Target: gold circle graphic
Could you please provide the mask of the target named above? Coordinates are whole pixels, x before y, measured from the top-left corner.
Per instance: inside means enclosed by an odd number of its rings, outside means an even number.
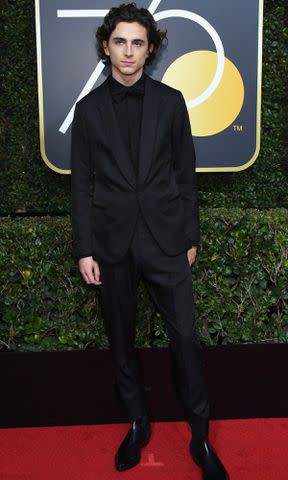
[[[229,59],[225,58],[223,75],[219,84],[215,91],[205,100],[201,104],[189,109],[189,115],[192,132],[194,136],[208,136],[216,134],[222,131],[232,124],[241,111],[244,99],[244,84],[240,73],[234,64]],[[193,51],[185,54],[176,59],[168,68],[163,76],[162,81],[168,85],[177,89],[182,92],[186,102],[190,101],[197,97],[208,88],[215,74],[217,66],[217,53],[210,51]]]

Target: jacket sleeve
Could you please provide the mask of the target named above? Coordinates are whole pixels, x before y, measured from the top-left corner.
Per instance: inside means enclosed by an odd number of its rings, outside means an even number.
[[[92,183],[90,161],[89,143],[83,115],[80,114],[78,104],[76,103],[72,125],[71,138],[71,212],[72,234],[73,239],[72,244],[73,255],[77,258],[84,257],[92,255],[92,232],[91,227],[92,191]]]
[[[179,102],[175,110],[173,122],[172,133],[173,162],[177,184],[184,204],[186,223],[186,227],[187,233],[191,240],[191,245],[198,245],[200,242],[200,229],[199,212],[195,164],[196,162],[195,151],[191,130],[189,117],[185,101],[181,92],[179,90]]]

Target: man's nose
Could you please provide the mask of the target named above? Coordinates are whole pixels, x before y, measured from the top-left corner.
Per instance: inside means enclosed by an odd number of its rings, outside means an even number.
[[[126,48],[125,53],[127,56],[131,56],[133,53],[132,49],[132,45],[130,44],[126,44]]]

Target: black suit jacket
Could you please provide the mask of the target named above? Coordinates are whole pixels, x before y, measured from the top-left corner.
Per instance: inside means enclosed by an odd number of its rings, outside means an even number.
[[[146,78],[139,155],[139,170],[137,179],[129,154],[121,138],[112,102],[107,79],[102,84],[76,103],[72,127],[71,150],[71,213],[73,240],[73,252],[76,257],[92,255],[96,261],[117,262],[128,250],[139,207],[161,249],[168,255],[175,255],[188,250],[193,245],[198,245],[200,238],[195,165],[195,154],[188,113],[184,99],[181,92],[153,79],[144,72]]]

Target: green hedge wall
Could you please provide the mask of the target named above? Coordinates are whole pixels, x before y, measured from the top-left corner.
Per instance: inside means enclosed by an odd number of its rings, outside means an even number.
[[[288,210],[279,208],[263,211],[255,209],[237,209],[207,208],[201,211],[202,239],[195,264],[191,267],[197,322],[202,342],[208,345],[240,343],[288,342]],[[0,346],[2,350],[19,351],[66,350],[108,347],[100,310],[98,287],[85,284],[78,270],[77,262],[72,258],[70,217],[46,217],[34,218],[0,218]],[[136,346],[147,347],[169,345],[165,325],[147,293],[145,284],[141,280],[138,291],[138,302]]]
[[[1,3],[1,15],[5,33],[1,35],[2,59],[3,70],[1,75],[2,91],[0,126],[2,136],[1,153],[0,202],[0,212],[4,213],[17,211],[69,213],[70,209],[70,176],[57,174],[49,169],[40,157],[38,119],[34,1],[30,0],[6,0]],[[285,20],[285,11],[284,2],[280,0],[265,0],[264,5],[263,81],[262,100],[262,139],[260,156],[250,168],[241,172],[227,173],[209,173],[198,174],[201,207],[223,207],[236,206],[244,208],[255,208],[288,207],[288,182],[287,143],[285,146],[285,134],[287,122],[287,94],[286,83],[288,75],[287,48],[288,29]]]

